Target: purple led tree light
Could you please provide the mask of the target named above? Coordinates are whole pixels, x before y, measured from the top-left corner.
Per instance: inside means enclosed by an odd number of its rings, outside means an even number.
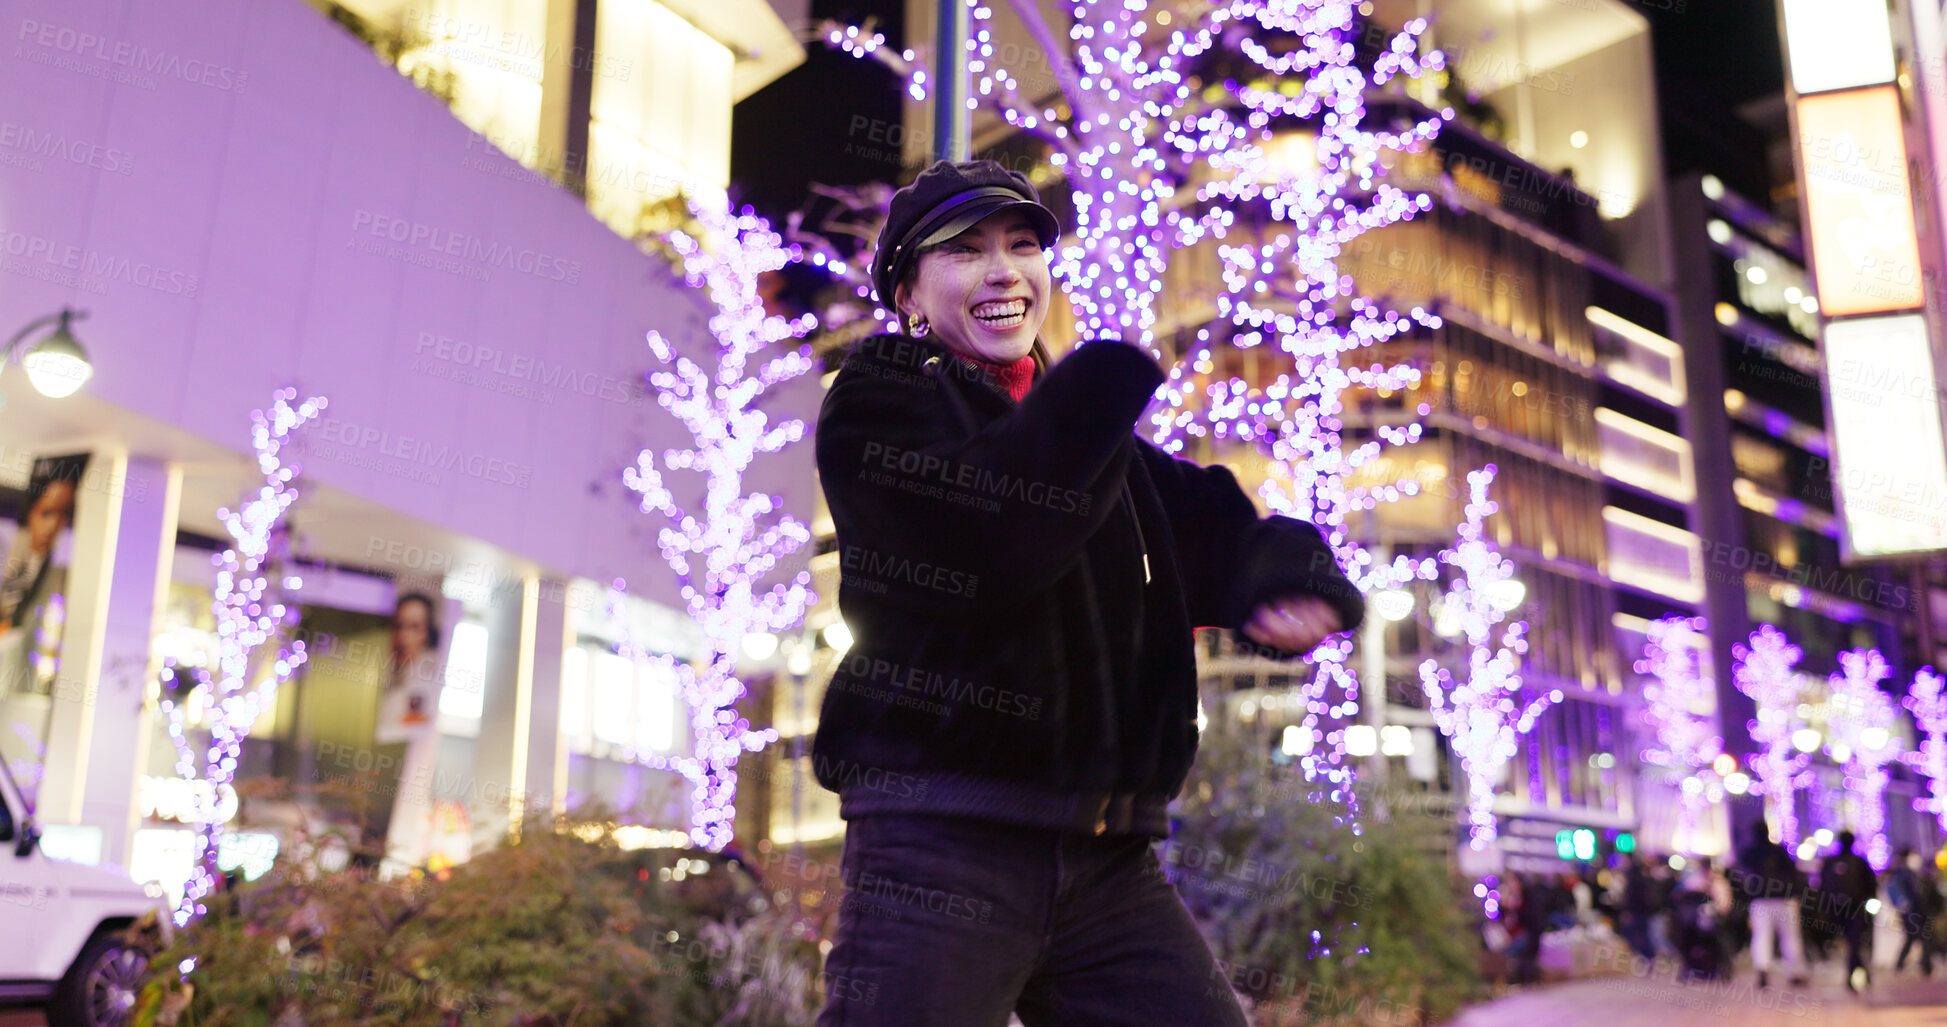
[[[1402,313],[1354,291],[1354,281],[1337,266],[1345,246],[1365,233],[1431,209],[1432,199],[1385,184],[1381,153],[1422,149],[1436,134],[1450,110],[1391,132],[1366,127],[1366,90],[1444,67],[1439,53],[1416,57],[1425,21],[1408,22],[1369,71],[1355,64],[1355,3],[1335,0],[1237,0],[1218,17],[1240,29],[1236,45],[1261,73],[1256,81],[1226,83],[1231,99],[1247,112],[1248,144],[1225,145],[1209,159],[1219,178],[1199,191],[1199,200],[1225,212],[1248,205],[1268,211],[1269,224],[1233,243],[1227,217],[1214,230],[1226,292],[1215,301],[1235,347],[1274,345],[1292,358],[1294,368],[1258,390],[1242,379],[1210,380],[1214,344],[1205,330],[1184,364],[1174,370],[1154,419],[1158,444],[1179,451],[1189,436],[1232,437],[1267,450],[1273,471],[1259,491],[1272,511],[1317,523],[1357,587],[1367,594],[1438,576],[1435,561],[1398,558],[1383,564],[1347,530],[1347,517],[1420,492],[1415,478],[1359,483],[1390,449],[1419,441],[1424,403],[1354,447],[1345,446],[1341,417],[1347,390],[1405,391],[1420,379],[1413,365],[1357,355],[1414,327],[1438,328],[1442,321],[1421,307]],[[1347,663],[1354,645],[1348,638],[1313,651],[1315,674],[1301,690],[1305,728],[1318,739],[1316,763],[1304,767],[1338,784],[1349,783],[1352,768],[1343,762],[1343,731],[1324,728],[1327,719],[1344,723],[1357,715],[1361,686]],[[1298,45],[1275,54],[1257,39],[1295,35]],[[1308,159],[1288,160],[1291,139],[1309,135]],[[1289,133],[1279,149],[1273,125]]]
[[[1914,809],[1933,813],[1943,830],[1947,832],[1947,696],[1942,693],[1947,680],[1930,666],[1918,670],[1903,704],[1914,716],[1923,736],[1919,750],[1908,755],[1907,762],[1929,780],[1928,798],[1914,800]]]
[[[1721,789],[1712,787],[1699,774],[1723,752],[1723,741],[1715,726],[1715,684],[1705,668],[1697,648],[1687,641],[1705,631],[1705,618],[1668,616],[1650,624],[1643,657],[1633,668],[1650,679],[1645,685],[1643,717],[1654,733],[1657,744],[1643,753],[1645,759],[1670,771],[1679,790],[1680,811],[1677,844],[1681,852],[1694,853],[1698,828],[1706,805],[1721,797]]]
[[[878,61],[906,81],[908,94],[915,100],[926,100],[928,76],[917,54],[910,48],[896,53],[886,46],[886,36],[874,29],[872,19],[862,25],[852,25],[825,18],[814,27],[811,38],[859,59]]]
[[[1468,655],[1466,680],[1459,681],[1434,658],[1421,663],[1419,673],[1437,728],[1448,737],[1468,779],[1468,818],[1471,849],[1486,850],[1498,833],[1492,808],[1497,783],[1507,763],[1516,755],[1518,739],[1529,732],[1543,711],[1564,698],[1559,688],[1521,705],[1521,661],[1527,649],[1525,621],[1516,621],[1504,628],[1498,643],[1491,637],[1507,614],[1492,601],[1496,585],[1513,577],[1514,568],[1486,538],[1482,522],[1499,508],[1487,495],[1496,470],[1493,464],[1468,474],[1470,497],[1455,545],[1440,554],[1439,560],[1461,571],[1445,593],[1445,606],[1457,616],[1464,633]]]
[[[804,423],[796,418],[775,423],[755,404],[772,388],[813,368],[808,346],[799,345],[767,360],[752,373],[748,362],[777,343],[800,338],[814,326],[810,315],[792,320],[766,313],[758,289],[759,275],[785,267],[795,256],[758,216],[693,207],[707,239],[672,232],[670,242],[683,259],[686,281],[693,288],[706,287],[719,312],[708,323],[717,343],[716,367],[709,371],[679,353],[656,332],[646,338],[653,355],[667,367],[648,376],[661,404],[690,431],[694,447],[663,451],[663,468],[699,472],[706,478],[701,517],[684,509],[667,486],[654,454],[645,448],[622,478],[641,498],[641,510],[663,514],[669,523],[657,535],[662,557],[677,574],[688,613],[700,625],[709,656],[697,667],[625,642],[621,651],[638,662],[659,666],[676,680],[678,693],[691,711],[694,756],[639,755],[643,764],[680,773],[692,786],[690,835],[697,845],[718,851],[733,838],[738,757],[777,739],[774,728],[756,732],[733,708],[747,690],[735,673],[735,659],[746,634],[784,630],[798,623],[815,598],[807,571],[760,593],[758,583],[811,538],[807,525],[784,512],[779,496],[744,490],[743,475],[756,454],[777,452],[803,437]]]
[[[1888,780],[1887,764],[1900,758],[1902,748],[1893,733],[1898,724],[1898,709],[1891,696],[1880,689],[1879,682],[1890,676],[1891,669],[1878,649],[1855,649],[1839,654],[1840,672],[1830,677],[1828,753],[1843,765],[1845,794],[1852,811],[1851,826],[1863,845],[1865,857],[1876,871],[1885,871],[1891,860],[1891,846],[1885,832],[1885,793]]]
[[[252,411],[252,444],[264,484],[234,512],[226,508],[217,513],[235,544],[211,558],[217,569],[213,603],[218,649],[215,672],[196,667],[194,683],[179,683],[174,668],[165,667],[158,704],[177,752],[176,770],[183,779],[207,786],[194,814],[196,840],[193,866],[173,918],[178,927],[207,912],[203,900],[216,886],[223,814],[215,797],[235,780],[242,743],[261,714],[274,704],[276,691],[309,658],[303,640],[285,638],[300,612],[285,598],[302,586],[298,575],[280,573],[289,546],[284,517],[299,495],[295,482],[301,468],[284,462],[280,453],[295,431],[316,417],[326,406],[325,398],[313,397],[294,407],[295,388],[276,391],[270,409]],[[207,744],[201,747],[190,736],[189,716],[181,697],[194,688],[206,689]]]
[[[1799,840],[1795,798],[1797,789],[1808,783],[1809,754],[1794,751],[1792,735],[1799,722],[1796,711],[1801,699],[1795,669],[1803,650],[1789,642],[1784,634],[1773,625],[1764,624],[1751,634],[1748,644],[1734,645],[1733,684],[1753,701],[1758,716],[1748,722],[1749,735],[1759,748],[1750,761],[1765,803],[1768,819],[1778,841],[1794,851]]]
[[[842,346],[877,332],[901,332],[897,317],[872,299],[875,295],[870,275],[871,247],[888,215],[893,187],[876,182],[855,186],[830,186],[814,183],[807,188],[814,198],[788,216],[783,238],[801,253],[803,261],[826,272],[837,294],[816,312],[824,345]],[[804,220],[813,207],[820,208],[817,223],[808,226]]]
[[[1208,27],[1229,17],[1220,6],[1199,26],[1190,7],[1141,1],[1071,3],[1068,39],[1058,39],[1036,0],[1009,0],[1009,5],[1046,61],[1053,80],[1025,83],[997,59],[991,0],[969,0],[969,108],[985,107],[1050,148],[1049,162],[1064,172],[1076,214],[1071,243],[1060,248],[1054,269],[1075,311],[1084,340],[1108,336],[1149,344],[1154,302],[1171,251],[1193,243],[1232,218],[1226,208],[1198,210],[1175,202],[1177,189],[1208,155],[1242,144],[1248,135],[1222,106],[1198,104],[1184,69],[1217,40]],[[902,75],[912,96],[924,97],[928,75],[909,50],[893,60],[870,28],[821,24],[818,38],[857,57],[878,59]],[[1179,12],[1185,16],[1176,31],[1162,29]],[[1056,94],[1039,105],[1031,100],[1051,92]]]

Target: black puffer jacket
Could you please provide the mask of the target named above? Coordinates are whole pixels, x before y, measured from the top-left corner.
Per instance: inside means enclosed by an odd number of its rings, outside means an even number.
[[[835,525],[841,565],[840,612],[853,637],[824,698],[813,753],[817,780],[840,795],[843,816],[923,812],[1076,830],[1169,834],[1165,806],[1181,789],[1197,746],[1194,626],[1240,627],[1259,603],[1303,593],[1327,598],[1350,630],[1362,617],[1363,604],[1314,526],[1284,517],[1260,518],[1229,470],[1179,460],[1133,435],[1134,424],[1164,377],[1148,355],[1115,342],[1084,345],[1041,374],[1018,406],[986,370],[931,340],[884,334],[862,341],[848,357],[824,400],[816,432],[817,462]]]

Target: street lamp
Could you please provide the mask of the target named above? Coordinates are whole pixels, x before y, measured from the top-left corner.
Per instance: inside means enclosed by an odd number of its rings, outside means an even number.
[[[87,316],[85,312],[64,307],[59,313],[34,320],[20,330],[0,352],[0,368],[27,336],[40,327],[57,322],[54,332],[30,349],[21,361],[34,388],[49,398],[63,398],[74,393],[91,377],[93,370],[84,350],[74,338],[69,328],[71,320]]]

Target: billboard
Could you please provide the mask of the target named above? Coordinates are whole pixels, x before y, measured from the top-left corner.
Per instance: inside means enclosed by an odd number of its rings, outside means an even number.
[[[1821,308],[1827,317],[1914,309],[1923,305],[1923,282],[1908,177],[1902,122],[1895,87],[1887,86],[1797,99],[1798,138],[1813,256],[1813,269]]]
[[[1848,554],[1855,557],[1876,557],[1947,548],[1947,446],[1943,446],[1940,406],[1926,323],[1920,314],[1837,321],[1826,326],[1824,340],[1835,464],[1831,478],[1845,526]]]
[[[1801,95],[1892,82],[1895,72],[1887,7],[1883,0],[1782,0],[1793,89]]]

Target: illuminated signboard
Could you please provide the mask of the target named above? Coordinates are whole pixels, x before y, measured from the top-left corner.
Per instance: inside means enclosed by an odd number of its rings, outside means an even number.
[[[1913,309],[1923,305],[1923,283],[1910,194],[1901,118],[1895,89],[1891,86],[1802,98],[1797,101],[1798,134],[1819,303],[1828,317]]]
[[[1832,472],[1852,556],[1869,557],[1947,548],[1947,446],[1943,446],[1940,411],[1927,331],[1923,317],[1915,314],[1828,323],[1824,338],[1836,464]]]
[[[1887,7],[1883,0],[1784,0],[1783,6],[1793,88],[1803,94],[1892,82],[1895,72]]]

